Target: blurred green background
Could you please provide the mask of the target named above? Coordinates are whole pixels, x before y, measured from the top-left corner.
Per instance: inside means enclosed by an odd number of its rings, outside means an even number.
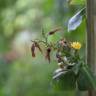
[[[80,27],[78,27],[75,31],[68,33],[67,30],[67,26],[69,18],[75,14],[79,9],[83,8],[84,4],[70,4],[69,5],[68,0],[0,0],[0,96],[51,96],[73,96],[75,95],[75,91],[71,91],[67,92],[59,91],[58,92],[52,89],[51,85],[51,81],[52,75],[54,70],[58,67],[54,57],[53,55],[51,63],[50,65],[46,59],[45,61],[44,54],[42,55],[37,50],[37,55],[35,59],[32,58],[31,53],[30,47],[32,42],[30,41],[35,39],[36,38],[42,38],[41,33],[41,29],[44,28],[45,32],[48,32],[53,29],[58,27],[62,27],[63,30],[59,33],[57,33],[57,35],[49,37],[49,41],[51,41],[55,42],[56,40],[61,38],[62,36],[73,41],[79,41],[85,46],[86,37],[85,31],[86,33],[85,28],[86,25],[84,20]],[[81,51],[81,55],[84,51],[84,47]]]

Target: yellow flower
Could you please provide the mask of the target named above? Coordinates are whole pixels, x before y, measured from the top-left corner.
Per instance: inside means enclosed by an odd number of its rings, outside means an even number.
[[[77,42],[72,42],[71,45],[71,47],[77,50],[79,50],[81,47],[81,43]]]

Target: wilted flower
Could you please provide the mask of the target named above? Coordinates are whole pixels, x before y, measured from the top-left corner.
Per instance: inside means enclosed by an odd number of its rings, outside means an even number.
[[[72,42],[71,45],[71,47],[77,50],[79,50],[81,47],[81,43],[77,42]]]
[[[35,47],[36,47],[34,42],[31,47],[32,57],[35,57]]]
[[[48,60],[50,64],[50,56],[51,48],[47,48],[46,53],[46,54],[45,58],[48,59]]]

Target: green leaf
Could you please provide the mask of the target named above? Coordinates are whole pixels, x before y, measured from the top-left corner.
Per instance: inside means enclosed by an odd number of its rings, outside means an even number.
[[[58,74],[61,74],[60,75],[55,74],[58,75],[54,77],[57,77],[52,80],[53,88],[56,90],[63,90],[63,91],[67,90],[65,91],[70,90],[74,90],[76,87],[76,78],[74,73],[71,69],[70,71],[63,71],[63,72],[62,74],[59,73],[61,73],[60,71]]]
[[[96,79],[92,73],[87,65],[83,65],[80,69],[79,77],[77,78],[77,82],[79,90],[83,91],[88,90],[96,90]]]
[[[76,76],[77,75],[78,75],[81,64],[79,63],[77,64],[75,64],[72,69]]]
[[[48,36],[48,42],[50,43],[51,42],[56,43],[61,37],[61,35],[59,31],[58,33],[57,33],[53,35]]]
[[[86,1],[84,0],[70,0],[70,4],[75,5],[84,5]]]
[[[72,17],[71,18],[68,23],[68,32],[78,29],[76,28],[79,27],[83,20],[83,18],[85,15],[85,9],[87,8],[84,8],[82,9],[78,12]]]

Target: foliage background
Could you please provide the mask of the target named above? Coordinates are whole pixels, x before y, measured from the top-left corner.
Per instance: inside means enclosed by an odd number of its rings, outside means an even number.
[[[72,16],[80,9],[85,5],[85,1],[83,0],[79,0],[76,2],[77,0],[69,0],[69,2],[72,1],[69,5],[68,0],[0,0],[0,96],[51,96],[62,96],[60,95],[67,96],[74,96],[75,92],[74,91],[70,92],[58,92],[52,89],[51,86],[51,79],[53,71],[58,67],[55,60],[54,55],[52,55],[52,60],[51,64],[48,64],[48,63],[42,55],[37,51],[37,56],[34,60],[31,56],[30,45],[31,47],[31,41],[29,40],[33,40],[35,38],[42,38],[41,33],[42,26],[44,28],[45,32],[49,32],[50,30],[55,28],[58,27],[62,27],[62,31],[54,36],[49,36],[49,41],[53,41],[54,42],[62,36],[73,41],[80,41],[82,44],[82,46],[85,46],[85,42],[86,40],[85,35],[86,30],[85,27],[86,25],[84,20],[81,25],[81,26],[76,29],[75,31],[67,33],[67,26],[69,18]],[[83,47],[81,51],[81,54],[85,52]]]

